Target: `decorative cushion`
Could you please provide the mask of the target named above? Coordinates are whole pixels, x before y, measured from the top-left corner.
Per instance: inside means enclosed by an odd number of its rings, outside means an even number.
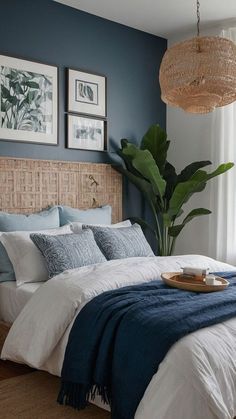
[[[48,280],[48,273],[45,261],[41,253],[32,241],[29,234],[36,233],[41,233],[49,235],[72,234],[69,224],[66,226],[55,229],[26,232],[17,232],[1,233],[0,239],[5,248],[12,263],[14,269],[16,281],[16,285],[19,286],[25,283],[32,282],[40,282]]]
[[[91,224],[91,226],[105,227],[110,228],[115,228],[128,227],[132,225],[130,221],[131,220],[127,220],[114,224],[106,225],[106,226],[99,224]],[[74,222],[70,224],[70,227],[73,233],[79,233],[82,231],[83,227],[85,224],[78,222]],[[90,225],[86,225],[86,227],[90,228]]]
[[[26,231],[51,229],[60,227],[59,218],[59,214],[58,207],[53,207],[48,210],[43,211],[38,213],[28,215],[20,214],[11,214],[3,212],[0,212],[0,232]],[[12,264],[4,247],[0,242],[0,282],[9,281],[15,280],[15,276]]]
[[[15,281],[15,275],[13,267],[6,250],[5,249],[1,242],[0,243],[0,283],[2,282],[11,281]],[[1,234],[0,232],[0,242],[1,240],[2,232]]]
[[[92,230],[96,241],[100,249],[101,249],[107,260],[126,258],[133,257],[138,257],[155,256],[143,233],[141,228],[137,223],[129,227],[119,228],[113,229],[105,227],[89,226],[84,226],[85,232],[87,228]]]
[[[94,224],[111,225],[111,215],[112,211],[111,206],[107,205],[106,206],[84,210],[77,209],[66,206],[59,206],[60,225],[62,226],[71,222],[79,222],[85,224]]]
[[[44,257],[47,265],[48,273],[50,278],[67,270],[98,263],[105,262],[106,260],[96,243],[92,231],[89,229],[78,234],[51,236],[40,234],[31,234],[30,237],[39,249]]]

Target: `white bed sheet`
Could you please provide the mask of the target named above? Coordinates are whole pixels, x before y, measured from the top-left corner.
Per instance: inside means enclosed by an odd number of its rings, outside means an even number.
[[[97,295],[108,290],[150,281],[159,278],[161,272],[170,271],[178,271],[181,266],[187,266],[198,267],[203,269],[208,268],[212,271],[236,271],[235,267],[215,261],[206,257],[195,255],[149,258],[134,258],[110,261],[100,264],[68,271],[50,280],[37,291],[25,307],[13,325],[7,338],[1,354],[1,358],[27,364],[36,368],[44,370],[56,375],[60,375],[65,350],[70,330],[76,316],[85,304]],[[232,419],[236,414],[236,317],[226,322],[202,329],[187,336],[179,341],[171,348],[148,386],[135,415],[135,419],[169,419],[173,418],[182,419]]]
[[[9,323],[13,323],[25,305],[29,300],[37,289],[42,285],[42,282],[32,283],[28,283],[21,286],[17,288],[15,280],[6,282],[0,283],[0,320]]]

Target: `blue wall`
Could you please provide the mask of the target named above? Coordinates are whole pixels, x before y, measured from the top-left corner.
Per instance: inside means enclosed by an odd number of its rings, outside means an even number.
[[[119,140],[124,137],[138,141],[152,123],[158,123],[165,128],[166,116],[165,106],[160,99],[160,92],[158,80],[158,68],[167,44],[165,39],[159,38],[74,9],[49,0],[0,0],[1,21],[0,26],[0,53],[18,56],[59,66],[59,147],[22,143],[0,141],[0,156],[10,156],[100,162],[108,161],[107,153],[76,150],[69,150],[65,148],[65,113],[66,109],[65,96],[65,68],[70,67],[88,70],[107,75],[108,91],[107,105],[108,111],[108,133],[111,144],[119,144]],[[130,200],[128,212],[137,211],[136,198],[134,194]]]

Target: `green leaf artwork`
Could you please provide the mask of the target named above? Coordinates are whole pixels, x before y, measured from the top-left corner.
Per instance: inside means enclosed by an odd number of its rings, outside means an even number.
[[[0,127],[15,130],[31,131],[40,133],[51,134],[53,129],[52,123],[53,121],[53,96],[52,91],[53,85],[51,77],[36,73],[16,69],[5,66],[0,66],[0,95],[1,99],[0,104]]]

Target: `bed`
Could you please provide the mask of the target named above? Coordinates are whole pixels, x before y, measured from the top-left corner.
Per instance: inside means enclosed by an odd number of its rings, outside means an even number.
[[[2,358],[29,365],[56,375],[60,376],[65,351],[70,331],[77,316],[84,306],[95,297],[107,291],[158,279],[163,271],[178,271],[185,265],[203,268],[208,268],[212,271],[235,271],[235,267],[198,255],[186,255],[160,258],[146,257],[112,260],[92,266],[87,266],[63,272],[43,285],[35,284],[27,284],[19,294],[9,282],[0,287],[0,298],[8,298],[9,307],[2,306],[1,317],[6,320],[14,321],[11,327],[1,354]],[[232,419],[236,413],[236,317],[216,325],[201,329],[178,341],[170,350],[154,375],[144,394],[135,414],[135,419],[151,418],[156,419],[184,418],[199,419]],[[109,187],[103,187],[103,203],[110,202],[116,209],[113,221],[120,221],[122,217],[121,204],[121,179],[114,174],[117,194],[109,193]],[[97,179],[96,173],[91,174],[92,165],[88,165],[85,180],[89,185],[84,206],[89,201],[90,205],[94,202],[93,198],[97,201],[100,195],[96,193],[97,185],[91,184],[91,176]],[[39,167],[42,163],[22,160],[19,165],[25,177],[28,169],[27,165]],[[54,200],[56,191],[57,198],[54,203],[60,203],[63,188],[60,182],[54,182]],[[99,181],[101,185],[110,174],[111,167],[105,169],[105,177],[101,176],[100,165],[96,165],[100,174]],[[43,162],[42,166],[51,173],[53,163]],[[72,200],[75,207],[80,205],[71,198],[71,192],[66,191],[70,205]],[[55,176],[60,177],[61,166],[54,167]],[[18,213],[24,206],[18,202],[14,209]],[[31,205],[37,201],[35,192],[31,197]],[[71,170],[72,187],[75,187],[73,170]],[[15,171],[13,162],[11,160],[11,174]],[[108,184],[113,188],[114,184],[109,177]],[[2,159],[2,172],[6,163]],[[30,186],[34,189],[35,177]],[[12,191],[10,196],[15,196],[16,192]],[[66,186],[69,178],[65,176]],[[60,184],[60,195],[57,191]],[[11,209],[6,205],[4,209]],[[43,176],[36,175],[37,179]],[[41,205],[35,209],[41,209]]]
[[[26,214],[38,212],[49,206],[63,204],[71,207],[84,209],[108,204],[112,206],[112,222],[115,223],[122,220],[122,180],[121,175],[117,172],[108,164],[82,163],[74,162],[16,158],[0,157],[0,210],[10,213],[19,213]],[[37,284],[28,284],[21,289],[16,289],[15,284],[10,281],[0,284],[0,326],[1,346],[13,322],[25,303],[37,288]]]
[[[24,284],[23,286],[19,287],[16,286],[15,282],[8,281],[10,282],[4,282],[0,284],[0,317],[1,321],[8,324],[12,324],[16,319],[19,314],[25,305],[29,300],[34,293],[42,284],[40,283],[32,283]]]

